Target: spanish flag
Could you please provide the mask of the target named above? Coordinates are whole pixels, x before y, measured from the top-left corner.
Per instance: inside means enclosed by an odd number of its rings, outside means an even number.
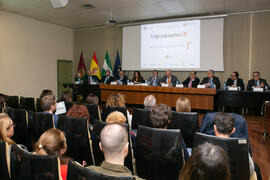
[[[101,79],[100,70],[97,59],[94,51],[93,55],[90,67],[90,71],[92,75],[96,75],[99,79]]]

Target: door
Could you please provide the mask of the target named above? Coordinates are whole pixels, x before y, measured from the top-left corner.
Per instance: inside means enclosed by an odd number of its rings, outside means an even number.
[[[67,90],[67,88],[64,88],[63,84],[66,83],[71,83],[73,82],[73,78],[72,67],[73,64],[71,60],[57,60],[57,87],[58,100],[61,96],[62,92]]]

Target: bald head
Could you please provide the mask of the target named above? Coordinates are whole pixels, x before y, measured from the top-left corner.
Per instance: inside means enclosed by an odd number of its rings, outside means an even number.
[[[150,108],[155,106],[156,104],[156,99],[153,95],[149,95],[145,97],[144,102],[144,106]]]
[[[123,153],[125,147],[128,142],[128,136],[127,131],[125,126],[120,124],[109,124],[105,126],[101,132],[100,136],[101,140],[100,141],[100,145],[104,154],[105,158],[109,156],[113,156],[118,155]]]

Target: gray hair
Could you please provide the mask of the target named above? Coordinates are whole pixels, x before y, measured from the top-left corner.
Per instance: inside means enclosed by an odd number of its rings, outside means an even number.
[[[156,100],[155,96],[151,95],[149,95],[145,97],[144,102],[144,106],[147,107],[152,107],[156,105]]]

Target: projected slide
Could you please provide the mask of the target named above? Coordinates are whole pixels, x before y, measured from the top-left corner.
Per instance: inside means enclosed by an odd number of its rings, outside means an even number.
[[[155,69],[164,68],[192,68],[190,69],[200,68],[200,20],[194,20],[190,21],[184,21],[163,23],[143,25],[141,27],[141,69],[147,68]]]

